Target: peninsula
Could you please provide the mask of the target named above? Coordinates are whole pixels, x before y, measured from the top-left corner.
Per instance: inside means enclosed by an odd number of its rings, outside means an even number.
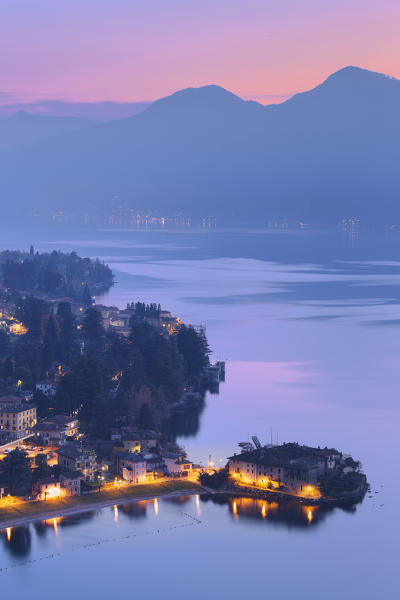
[[[132,301],[124,308],[95,304],[89,286],[104,289],[114,281],[108,266],[100,262],[55,252],[41,256],[31,247],[30,253],[0,252],[0,365],[0,525],[22,522],[56,514],[70,514],[129,500],[149,498],[172,493],[200,493],[202,488],[259,497],[289,497],[313,503],[354,501],[363,496],[368,485],[359,462],[333,448],[314,448],[294,443],[263,446],[254,435],[252,443],[240,443],[241,452],[230,457],[225,468],[215,469],[194,464],[177,443],[177,436],[196,431],[207,390],[218,391],[219,383],[225,379],[225,363],[210,364],[205,328],[185,324],[159,305]]]
[[[199,469],[176,442],[177,436],[195,429],[205,404],[206,389],[218,390],[219,382],[224,379],[224,363],[211,364],[205,328],[185,324],[159,305],[132,301],[124,308],[95,304],[91,293],[95,282],[100,286],[112,285],[112,272],[102,262],[56,252],[40,255],[32,247],[29,253],[4,251],[0,256],[0,523],[39,518],[47,513],[88,510],[91,505],[101,506],[117,502],[201,489],[197,482]]]
[[[262,446],[257,437],[253,436],[254,443],[240,442],[241,452],[229,457],[226,468],[213,475],[203,474],[201,480],[203,484],[221,490],[246,493],[253,496],[268,497],[273,496],[290,497],[314,503],[326,503],[352,502],[363,497],[368,487],[366,476],[361,470],[361,463],[333,448],[316,448],[295,443],[286,443],[279,445],[269,444]]]

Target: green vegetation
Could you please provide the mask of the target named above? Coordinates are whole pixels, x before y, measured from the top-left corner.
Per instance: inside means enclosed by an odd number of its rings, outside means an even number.
[[[216,471],[212,474],[206,473],[202,473],[200,476],[200,483],[204,486],[213,489],[225,489],[228,483],[230,478],[228,470],[226,468]]]
[[[357,490],[363,490],[365,491],[367,484],[366,476],[362,473],[356,471],[352,471],[345,473],[342,471],[335,471],[328,474],[321,478],[320,485],[321,492],[326,496],[333,498],[343,498],[347,495],[350,495],[359,491]]]
[[[27,453],[18,449],[15,449],[8,454],[0,463],[0,468],[5,485],[6,484],[9,494],[13,496],[22,496],[30,493],[32,484],[32,472],[30,466],[30,460],[27,455]]]
[[[112,272],[108,266],[98,260],[93,260],[79,257],[75,252],[68,254],[56,251],[40,254],[31,247],[30,252],[12,251],[7,250],[0,253],[0,283],[15,292],[39,292],[51,297],[68,297],[72,300],[89,304],[90,292],[99,291],[106,291],[113,283]]]
[[[11,252],[7,251],[0,253],[0,278],[9,289],[0,294],[3,305],[10,314],[26,328],[27,332],[17,336],[10,336],[6,329],[0,329],[0,395],[16,394],[18,389],[33,390],[39,418],[57,413],[78,415],[83,432],[97,438],[110,439],[110,428],[132,425],[166,434],[172,434],[173,408],[180,404],[185,391],[198,392],[200,397],[204,395],[205,376],[209,363],[209,349],[204,332],[181,324],[174,331],[163,328],[160,320],[161,306],[156,304],[131,303],[130,335],[125,337],[114,331],[105,330],[101,313],[91,305],[90,285],[111,285],[112,275],[108,267],[102,263],[80,258],[74,253],[66,255],[59,252],[39,255],[31,249],[31,253]],[[21,290],[43,291],[43,297],[61,294],[80,299],[80,305],[87,304],[83,314],[67,301],[51,302],[35,295],[22,295]],[[57,395],[50,398],[35,390],[36,384],[43,379],[57,381]],[[186,419],[191,430],[196,426],[192,413],[188,416],[181,413],[176,420],[182,422]]]
[[[208,345],[193,328],[185,328],[190,332],[183,346],[179,344],[179,334],[170,336],[145,322],[133,322],[131,334],[128,338],[104,331],[99,313],[93,307],[86,311],[81,332],[85,345],[85,354],[78,356],[65,376],[61,379],[55,401],[56,412],[78,412],[82,430],[95,437],[109,438],[110,428],[133,423],[142,428],[168,432],[171,415],[171,407],[182,398],[186,386],[201,385],[201,377],[208,362]]]

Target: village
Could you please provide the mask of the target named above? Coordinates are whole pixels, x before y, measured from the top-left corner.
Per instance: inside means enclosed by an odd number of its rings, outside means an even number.
[[[10,503],[21,500],[34,502],[93,493],[113,487],[169,480],[197,481],[199,474],[205,468],[188,459],[182,449],[160,432],[127,424],[111,428],[109,439],[93,439],[80,429],[79,408],[69,414],[55,413],[54,404],[61,380],[68,374],[68,365],[60,363],[48,369],[46,378],[37,382],[33,389],[26,389],[21,380],[17,382],[15,392],[0,398],[0,501]],[[180,320],[158,306],[131,303],[124,310],[114,306],[97,305],[92,307],[99,314],[106,333],[125,339],[131,334],[133,317],[142,320],[161,336],[169,337],[175,335],[183,325]],[[3,302],[0,315],[2,328],[12,339],[27,334],[27,328],[15,318],[15,305],[11,302]],[[225,379],[225,363],[207,364],[204,378],[209,386],[216,386]],[[82,303],[71,303],[71,308],[78,337],[82,329],[87,309]],[[21,476],[32,480],[32,486],[22,495],[10,480],[9,472],[21,470]],[[200,394],[195,388],[187,386],[177,404],[192,404]],[[109,393],[112,399],[117,395],[123,373],[116,373]],[[48,409],[46,419],[41,416],[35,398],[45,399]],[[85,355],[86,351],[84,338],[79,338],[80,355]],[[50,310],[55,310],[62,299],[49,300]],[[195,329],[199,336],[204,336],[204,329],[200,326]]]
[[[201,467],[188,460],[183,452],[171,452],[161,446],[159,436],[156,432],[128,427],[112,431],[111,440],[91,444],[79,430],[79,421],[75,416],[55,415],[38,423],[35,405],[17,396],[0,397],[0,426],[10,430],[12,440],[0,446],[0,461],[16,452],[25,455],[29,463],[33,481],[31,492],[23,500],[40,501],[60,497],[65,497],[98,491],[105,486],[120,486],[126,484],[140,484],[160,480],[182,478],[196,480]],[[2,477],[2,463],[0,463],[0,498],[9,498],[13,495]],[[48,472],[45,477],[35,478],[35,471]],[[48,386],[48,394],[53,388]]]
[[[210,457],[207,465],[195,464],[177,442],[176,421],[199,419],[207,389],[217,393],[220,383],[225,381],[225,361],[210,362],[205,327],[187,325],[158,304],[130,303],[123,309],[95,302],[85,280],[86,269],[99,270],[109,283],[110,279],[106,265],[76,257],[54,253],[49,257],[57,264],[77,264],[81,270],[75,283],[74,297],[57,295],[66,286],[57,279],[56,294],[35,290],[34,294],[23,294],[2,286],[0,290],[0,341],[2,345],[0,412],[0,508],[25,503],[43,503],[79,496],[101,497],[108,490],[119,491],[178,481],[190,490],[194,484],[209,492],[241,493],[250,496],[293,498],[315,503],[355,498],[365,493],[367,483],[359,462],[333,448],[315,448],[294,443],[262,445],[255,435],[251,441],[239,443],[241,452],[228,457],[226,465],[215,469]],[[32,252],[26,260],[28,267],[34,256],[39,263],[49,259]],[[46,272],[46,290],[51,286],[51,276]],[[19,262],[15,262],[11,274],[18,272]]]

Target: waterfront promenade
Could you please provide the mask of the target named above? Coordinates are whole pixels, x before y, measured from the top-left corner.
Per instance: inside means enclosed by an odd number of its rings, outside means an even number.
[[[6,497],[0,503],[0,529],[22,525],[33,521],[42,520],[81,513],[106,507],[141,500],[149,500],[163,496],[194,494],[200,493],[202,489],[200,485],[192,481],[172,480],[165,480],[142,484],[125,485],[106,489],[96,492],[63,498],[50,499],[46,501],[34,502],[24,501],[8,503]]]

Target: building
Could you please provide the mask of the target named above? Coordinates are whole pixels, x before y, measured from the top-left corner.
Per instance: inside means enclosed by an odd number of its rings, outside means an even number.
[[[153,449],[157,446],[157,435],[154,431],[148,430],[138,430],[130,427],[126,427],[123,431],[121,436],[124,448],[132,452],[136,452],[149,451]]]
[[[113,313],[110,315],[108,320],[109,330],[113,331],[128,338],[131,332],[130,319],[131,321],[132,311],[120,311],[117,313]]]
[[[188,476],[192,472],[193,468],[193,463],[181,454],[167,452],[163,452],[163,461],[166,468],[169,473],[174,476]]]
[[[63,445],[66,441],[66,428],[57,424],[50,422],[45,421],[41,423],[38,423],[34,426],[33,431],[36,437],[40,438],[42,445]]]
[[[37,437],[41,437],[43,445],[61,445],[66,443],[67,439],[76,437],[78,433],[79,421],[74,417],[70,417],[63,415],[56,415],[40,423],[36,424],[33,430]]]
[[[64,472],[79,470],[82,473],[83,477],[86,481],[93,481],[96,467],[96,454],[93,449],[78,442],[68,442],[56,451],[58,464]]]
[[[32,495],[36,497],[37,500],[45,500],[53,498],[57,498],[61,496],[62,492],[61,488],[60,481],[52,477],[48,477],[40,479],[33,484]]]
[[[9,329],[10,333],[16,335],[22,335],[26,334],[28,330],[27,329],[22,323],[14,319],[10,322]]]
[[[27,402],[29,402],[33,401],[34,397],[34,393],[30,390],[24,390],[20,389],[19,392],[20,397]]]
[[[114,473],[118,476],[122,477],[125,481],[132,483],[143,483],[147,481],[147,466],[146,461],[143,455],[130,452],[122,452],[124,451],[114,453]]]
[[[0,431],[6,434],[10,440],[16,440],[24,437],[30,434],[37,420],[37,407],[30,403],[26,402],[19,397],[13,396],[0,397]]]
[[[79,421],[76,417],[72,417],[64,415],[55,415],[46,420],[50,422],[65,428],[67,437],[73,438],[77,436],[79,431]]]
[[[56,385],[52,382],[50,380],[46,379],[36,384],[36,390],[40,391],[41,392],[47,397],[54,397],[56,393]]]
[[[71,471],[60,474],[60,481],[61,487],[64,491],[66,496],[80,495],[81,491],[81,485],[82,475],[80,471],[76,470],[75,471]]]
[[[247,449],[243,452],[230,457],[228,465],[230,475],[243,484],[255,485],[268,489],[275,489],[306,497],[319,496],[318,485],[319,477],[335,467],[337,461],[341,459],[341,454],[335,449],[323,449],[304,446],[294,443],[288,443],[280,446],[260,447],[251,450]]]

